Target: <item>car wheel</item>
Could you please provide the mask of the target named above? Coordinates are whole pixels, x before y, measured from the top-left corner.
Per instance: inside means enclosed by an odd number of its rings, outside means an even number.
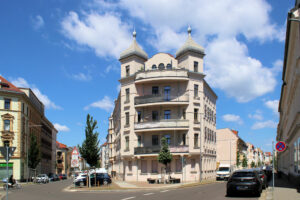
[[[108,181],[106,180],[104,180],[103,183],[104,185],[108,185]]]

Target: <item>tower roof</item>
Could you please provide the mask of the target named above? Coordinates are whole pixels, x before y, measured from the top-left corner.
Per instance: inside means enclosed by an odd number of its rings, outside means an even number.
[[[191,32],[192,30],[190,26],[188,28],[188,38],[184,44],[176,53],[176,57],[177,57],[188,51],[190,51],[202,54],[204,55],[204,48],[198,44],[193,40],[191,36]]]
[[[139,46],[136,40],[136,32],[134,29],[133,36],[133,41],[129,48],[125,50],[122,52],[121,52],[119,60],[120,59],[121,59],[134,55],[136,55],[145,59],[146,61],[148,58],[148,56],[146,52],[141,48]]]

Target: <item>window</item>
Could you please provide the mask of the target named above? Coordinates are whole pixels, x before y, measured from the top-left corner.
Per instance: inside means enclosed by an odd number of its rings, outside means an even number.
[[[164,70],[165,68],[164,64],[162,63],[160,63],[158,67],[159,70]]]
[[[198,72],[198,62],[196,61],[194,61],[194,72]]]
[[[132,172],[132,161],[128,161],[128,168],[129,172]]]
[[[198,97],[198,85],[196,84],[194,84],[194,97]]]
[[[138,111],[138,123],[140,123],[142,118],[142,116],[141,111]]]
[[[184,133],[183,135],[182,133],[182,137],[183,145],[186,145],[186,134]]]
[[[168,69],[172,69],[172,65],[170,64],[171,63],[167,64],[166,68]]]
[[[186,109],[183,109],[183,119],[186,119]]]
[[[152,70],[156,70],[157,68],[157,67],[154,63],[152,66]]]
[[[10,131],[10,120],[4,120],[4,130],[6,131]]]
[[[170,99],[171,87],[169,86],[165,86],[164,89],[164,100],[166,101],[170,101]]]
[[[147,160],[142,160],[141,163],[141,173],[147,173]]]
[[[129,136],[126,136],[125,138],[126,142],[126,146],[124,147],[126,147],[125,151],[129,151]]]
[[[11,104],[10,106],[11,102],[11,99],[5,99],[4,102],[4,109],[8,109],[9,111]]]
[[[152,111],[152,121],[158,121],[158,111]]]
[[[152,166],[151,170],[152,168],[151,172],[154,173],[158,173],[158,161],[156,160],[152,160]]]
[[[171,111],[169,110],[165,110],[164,113],[164,119],[171,119]]]
[[[182,170],[182,164],[181,159],[176,159],[176,172],[181,172]]]
[[[195,159],[191,159],[191,169],[195,169]]]
[[[24,113],[24,103],[22,103],[22,113]]]
[[[197,121],[198,121],[198,109],[194,109],[194,120]]]
[[[130,93],[130,89],[128,87],[126,90],[126,102],[129,102]]]
[[[127,112],[125,113],[126,117],[126,125],[129,125],[129,112]]]
[[[128,66],[130,65],[126,66],[126,77],[130,76],[130,66]]]
[[[166,138],[168,145],[172,144],[171,143],[171,136],[168,134],[163,136]]]
[[[199,134],[194,134],[194,148],[200,147],[198,145],[198,140]]]
[[[159,93],[159,87],[157,86],[153,86],[152,89],[152,95],[158,95]]]
[[[3,143],[5,147],[10,146],[10,142],[8,141],[4,141]]]
[[[138,135],[138,147],[141,147],[141,144],[142,140],[141,135]]]
[[[158,135],[152,135],[152,145],[159,145],[159,142]]]

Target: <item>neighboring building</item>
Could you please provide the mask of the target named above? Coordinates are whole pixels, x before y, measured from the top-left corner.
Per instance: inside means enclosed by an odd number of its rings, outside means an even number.
[[[238,131],[232,130],[228,128],[223,128],[225,129],[218,129],[216,134],[217,140],[217,166],[220,164],[229,164],[232,166],[237,167],[241,167],[242,165],[242,161],[244,153],[245,154],[247,154],[247,146],[245,142],[238,136]],[[237,161],[238,151],[240,156],[239,158],[240,162],[240,166],[237,166]]]
[[[272,160],[272,156],[271,152],[266,152],[264,153],[265,155],[265,159],[264,164],[266,165],[270,165]]]
[[[255,159],[256,155],[254,154],[256,154],[254,145],[248,142],[246,143],[247,147],[247,154],[248,168],[251,168],[251,163],[254,162],[255,164],[256,157]]]
[[[109,147],[107,142],[106,142],[100,146],[100,162],[101,168],[103,168],[108,169],[109,159],[109,151],[108,153],[109,148],[107,147]]]
[[[290,180],[300,180],[300,109],[300,44],[300,6],[300,2],[296,1],[295,7],[288,12],[287,22],[285,47],[282,80],[283,80],[279,105],[280,118],[277,130],[277,141],[284,141],[288,147],[284,152],[278,153],[278,170],[284,174],[289,176]],[[300,184],[300,181],[297,183]]]
[[[166,53],[159,53],[148,59],[148,55],[137,44],[135,31],[132,45],[120,54],[121,70],[121,91],[115,103],[115,108],[110,118],[110,126],[108,135],[113,135],[108,137],[109,143],[113,143],[112,151],[109,155],[111,166],[108,170],[116,172],[117,176],[127,181],[146,181],[148,177],[157,178],[164,172],[164,166],[157,161],[160,148],[160,139],[166,136],[173,158],[168,170],[172,177],[177,177],[184,181],[193,181],[201,179],[214,179],[216,167],[216,104],[217,96],[204,79],[203,66],[204,49],[192,40],[190,27],[187,41],[176,53],[176,57]],[[200,157],[200,150],[203,155]]]
[[[30,135],[33,134],[37,137],[37,141],[40,148],[41,157],[41,161],[36,169],[37,173],[55,173],[55,154],[56,148],[55,144],[57,131],[49,120],[48,121],[44,114],[44,106],[42,103],[29,88],[18,88],[1,76],[0,77],[0,114],[1,118],[0,122],[1,142],[1,146],[9,145],[17,148],[14,155],[9,162],[9,173],[14,175],[17,180],[23,180],[29,177],[29,169],[26,162],[30,145]],[[6,177],[6,163],[1,154],[0,161],[0,179]]]
[[[56,173],[59,174],[65,174],[69,175],[71,168],[70,170],[71,164],[71,155],[72,151],[71,149],[67,147],[68,146],[57,141],[56,142],[56,161],[57,159],[56,168]]]

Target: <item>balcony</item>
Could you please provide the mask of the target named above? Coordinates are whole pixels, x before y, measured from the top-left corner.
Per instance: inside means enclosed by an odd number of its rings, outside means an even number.
[[[186,93],[182,95],[151,95],[141,96],[135,97],[135,107],[140,107],[145,105],[146,104],[151,106],[152,105],[158,104],[159,105],[163,104],[166,105],[174,104],[176,105],[180,104],[187,105],[189,104],[189,97],[188,93]]]
[[[166,69],[164,70],[155,70],[141,71],[136,74],[135,81],[136,84],[154,81],[158,82],[171,81],[169,80],[183,81],[187,81],[188,79],[188,71],[185,69]]]
[[[138,147],[134,148],[134,153],[135,155],[146,154],[158,154],[160,151],[161,147],[159,146],[154,146],[150,147]],[[189,151],[189,147],[187,146],[169,146],[170,152],[173,153],[188,153]]]
[[[156,131],[167,130],[188,130],[189,128],[189,122],[188,120],[176,119],[160,119],[162,120],[154,121],[149,121],[137,123],[135,123],[135,132]]]

